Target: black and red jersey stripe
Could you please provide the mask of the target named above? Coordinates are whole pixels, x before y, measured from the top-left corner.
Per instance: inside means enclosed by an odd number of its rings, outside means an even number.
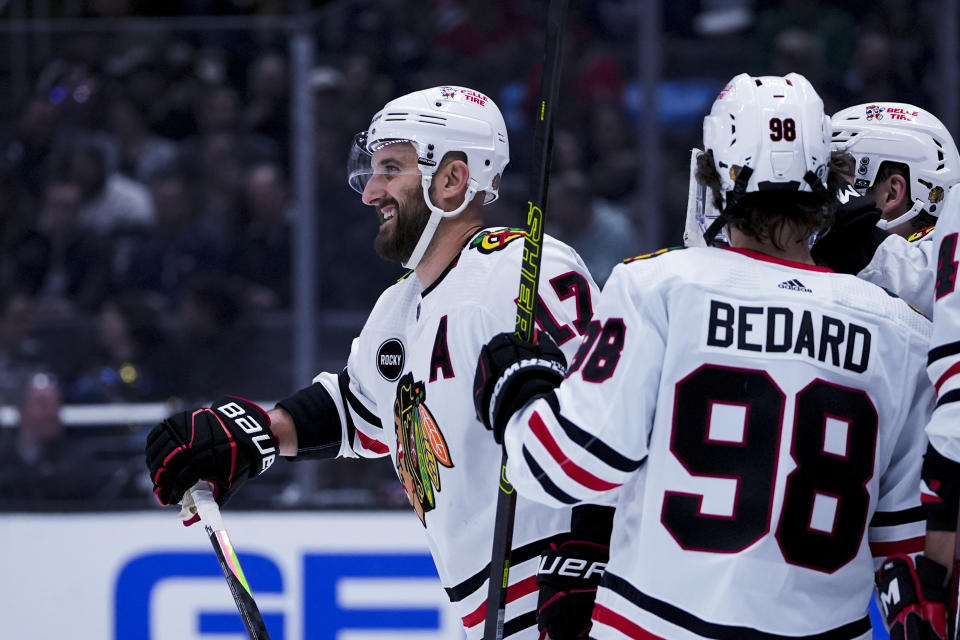
[[[866,616],[830,630],[815,634],[800,636],[787,636],[770,633],[747,627],[726,625],[708,621],[676,606],[642,592],[626,580],[608,570],[603,577],[601,588],[610,589],[636,606],[663,620],[697,635],[714,640],[853,640],[871,631],[871,620]],[[638,640],[669,640],[648,631],[621,614],[601,605],[596,605],[593,619],[614,628],[631,638]]]

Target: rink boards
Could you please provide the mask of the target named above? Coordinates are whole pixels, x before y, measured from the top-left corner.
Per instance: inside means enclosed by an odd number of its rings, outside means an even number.
[[[41,640],[67,638],[130,640],[240,640],[246,637],[209,542],[199,526],[183,528],[173,509],[147,512],[70,515],[0,514],[3,579],[0,583],[0,607],[4,620],[1,637]],[[464,638],[431,562],[420,522],[412,512],[229,512],[224,518],[273,640],[459,640]],[[875,639],[887,638],[886,633],[878,630]]]
[[[2,637],[41,640],[70,637],[94,640],[234,640],[246,636],[209,541],[199,526],[184,528],[173,511],[71,515],[0,515],[3,579],[0,583],[0,609],[3,613]],[[458,640],[463,637],[432,564],[420,522],[412,512],[354,513],[229,512],[224,513],[226,524],[273,640],[329,639],[348,640]]]

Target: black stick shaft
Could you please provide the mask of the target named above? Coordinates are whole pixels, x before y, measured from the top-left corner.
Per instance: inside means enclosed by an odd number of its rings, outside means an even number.
[[[950,597],[948,609],[948,640],[960,640],[960,582],[958,582],[958,577],[960,570],[960,514],[958,518],[957,526],[955,530],[953,566],[949,580],[949,587]]]
[[[559,92],[563,36],[568,0],[550,0],[548,11],[544,63],[540,86],[540,96],[534,131],[534,166],[531,172],[530,198],[527,219],[528,228],[524,243],[515,330],[516,337],[529,342],[533,340],[535,313],[539,280],[553,138],[553,118]],[[484,635],[485,640],[502,640],[503,632],[516,504],[516,493],[506,476],[507,457],[505,451],[502,458],[491,561]]]
[[[213,546],[228,586],[244,625],[251,640],[270,640],[263,618],[249,588],[247,582],[225,530],[216,531],[208,525],[205,528]]]

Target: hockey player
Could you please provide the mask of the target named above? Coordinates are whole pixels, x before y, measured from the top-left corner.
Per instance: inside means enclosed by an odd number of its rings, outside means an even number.
[[[482,636],[502,450],[482,432],[471,403],[473,369],[480,349],[491,336],[514,327],[524,231],[483,226],[481,206],[495,200],[508,156],[507,131],[499,109],[487,95],[464,87],[444,86],[411,93],[391,101],[373,117],[368,130],[356,136],[350,157],[349,180],[381,222],[374,246],[381,256],[412,270],[382,294],[352,348],[344,371],[318,374],[311,385],[280,401],[269,413],[240,398],[224,398],[207,409],[176,414],[154,428],[147,441],[147,461],[160,503],[175,504],[198,479],[210,480],[221,504],[248,478],[265,471],[279,455],[296,459],[389,456],[426,535],[441,581],[470,639]],[[553,639],[586,637],[599,574],[536,577],[541,553],[552,563],[587,558],[595,570],[605,560],[612,508],[598,507],[555,509],[520,498],[517,505],[504,633],[505,637],[539,639],[538,626]],[[544,241],[538,323],[570,355],[588,324],[598,288],[574,250],[547,236]]]
[[[708,237],[725,227],[730,248],[709,247],[657,252],[618,265],[606,284],[586,336],[568,368],[548,340],[531,346],[503,333],[483,348],[475,379],[477,411],[508,453],[508,474],[520,495],[559,507],[609,495],[617,499],[609,562],[596,599],[592,637],[660,639],[774,638],[865,639],[872,635],[868,614],[876,559],[888,556],[878,579],[894,635],[917,622],[916,611],[926,605],[943,628],[943,607],[929,604],[929,592],[910,598],[914,583],[942,585],[943,569],[922,557],[918,572],[909,556],[924,548],[924,527],[919,488],[924,426],[934,395],[923,370],[930,322],[899,299],[862,280],[815,265],[808,248],[811,235],[828,222],[834,197],[826,188],[830,127],[820,98],[803,76],[756,77],[740,74],[724,87],[704,122],[704,152],[698,158],[698,175],[722,213]]]
[[[928,357],[928,374],[937,392],[936,407],[927,428],[929,443],[923,466],[924,504],[936,517],[930,519],[929,529],[956,534],[958,519],[958,502],[960,495],[960,392],[960,295],[957,291],[958,249],[957,239],[960,234],[960,184],[950,190],[948,205],[941,215],[934,236],[933,247],[937,267],[935,272],[933,316],[933,330]],[[955,569],[953,537],[949,537],[942,545],[941,563],[946,562]],[[953,601],[952,606],[955,613],[959,604]],[[958,576],[952,576],[955,585]]]
[[[916,306],[929,317],[932,313],[934,284],[933,231],[938,216],[950,203],[948,192],[960,179],[960,155],[952,137],[940,120],[926,110],[905,103],[877,102],[848,107],[832,117],[832,145],[835,153],[849,154],[851,164],[849,176],[850,188],[840,194],[842,204],[833,227],[813,248],[813,256],[819,263],[845,273],[850,273],[891,290]]]

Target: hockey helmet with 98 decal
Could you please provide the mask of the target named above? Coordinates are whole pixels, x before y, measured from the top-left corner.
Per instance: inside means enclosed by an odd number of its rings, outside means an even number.
[[[960,182],[960,155],[952,137],[941,121],[928,111],[906,103],[878,102],[858,105],[841,110],[832,117],[832,145],[834,150],[849,152],[855,159],[854,189],[862,194],[875,184],[880,167],[886,162],[902,163],[908,168],[908,184],[913,203],[909,210],[892,220],[880,220],[876,226],[887,230],[910,220],[925,210],[929,215],[938,216],[950,187]]]
[[[402,266],[414,269],[424,254],[441,220],[460,214],[479,191],[484,193],[484,205],[496,201],[503,171],[509,160],[509,148],[505,122],[497,105],[486,95],[468,88],[456,86],[440,86],[411,93],[388,102],[372,119],[368,130],[357,134],[354,138],[348,161],[348,182],[355,191],[362,194],[367,183],[376,172],[372,164],[373,153],[391,144],[411,143],[416,151],[424,199],[432,214],[410,257]],[[433,176],[445,155],[452,151],[464,152],[469,172],[469,181],[463,202],[450,212],[440,209],[430,198],[429,189]]]
[[[748,193],[763,191],[821,192],[826,190],[826,179],[830,155],[830,119],[824,112],[823,102],[811,84],[800,74],[752,77],[745,73],[736,76],[721,90],[703,124],[703,150],[712,152],[714,164],[720,179],[723,208],[720,212],[706,203],[699,210],[709,213],[702,218],[709,225],[703,234],[708,245],[727,223],[729,214],[742,196]]]

